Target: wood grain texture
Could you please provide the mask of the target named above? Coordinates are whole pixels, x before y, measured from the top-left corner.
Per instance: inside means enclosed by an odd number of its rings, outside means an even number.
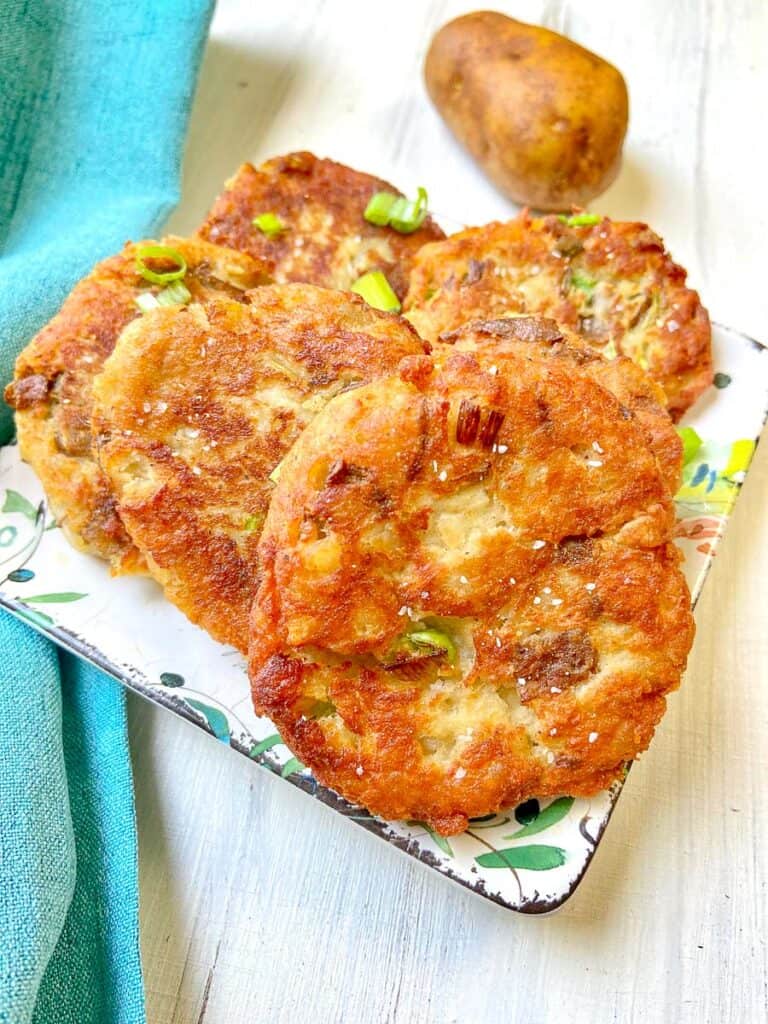
[[[768,891],[768,630],[768,446],[758,454],[698,611],[698,636],[688,674],[649,752],[633,771],[605,839],[577,895],[554,917],[530,920],[487,904],[342,820],[171,715],[133,698],[130,705],[140,841],[142,936],[150,1024],[232,1024],[236,1022],[496,1022],[758,1022],[768,1016]],[[381,5],[343,0],[285,0],[273,5],[220,0],[196,100],[185,166],[184,200],[169,228],[190,230],[238,162],[305,147],[390,178],[405,188],[427,183],[435,210],[473,223],[514,211],[457,146],[430,106],[419,79],[423,53],[435,28],[468,6],[457,2],[389,0],[379,28],[371,26]],[[627,76],[633,108],[624,169],[613,187],[593,206],[616,217],[645,219],[663,234],[717,320],[767,339],[768,291],[762,279],[767,219],[762,194],[768,150],[762,110],[768,91],[768,6],[760,0],[658,0],[637,4],[519,1],[494,5],[517,17],[559,29],[615,62]]]

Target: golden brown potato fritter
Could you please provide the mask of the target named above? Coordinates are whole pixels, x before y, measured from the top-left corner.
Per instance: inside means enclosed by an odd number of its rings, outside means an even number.
[[[52,511],[71,543],[80,549],[108,560],[114,572],[142,571],[144,565],[117,514],[113,493],[92,456],[91,420],[92,384],[125,325],[141,315],[135,299],[142,293],[157,294],[163,287],[143,279],[136,268],[136,250],[156,243],[151,240],[127,245],[121,253],[102,262],[72,290],[56,317],[33,338],[16,360],[15,379],[6,389],[5,399],[14,409],[21,458],[30,463],[43,484]],[[218,295],[242,296],[243,291],[269,280],[262,266],[249,256],[196,240],[168,237],[160,243],[176,249],[186,258],[188,269],[183,281],[194,299],[201,300]]]
[[[347,291],[362,274],[374,269],[382,270],[401,300],[407,288],[408,275],[414,255],[424,243],[444,238],[444,233],[430,217],[413,234],[401,234],[390,228],[368,223],[362,216],[370,199],[377,191],[400,192],[385,181],[304,151],[272,159],[257,168],[247,163],[242,166],[215,203],[199,232],[202,237],[218,244],[231,246],[269,263],[276,282],[304,282]],[[273,212],[286,228],[274,237],[263,233],[252,223],[255,215]]]
[[[682,483],[683,444],[666,409],[663,389],[652,381],[646,372],[624,355],[607,361],[596,353],[580,347],[578,337],[558,327],[553,320],[535,316],[511,316],[491,320],[477,321],[442,336],[445,343],[434,346],[436,359],[451,351],[452,344],[464,351],[473,351],[478,341],[487,350],[494,337],[502,337],[505,349],[516,348],[522,351],[528,346],[535,346],[538,358],[555,358],[565,370],[569,365],[594,380],[617,398],[628,414],[634,416],[645,434],[647,443],[656,458],[670,493],[675,494]]]
[[[94,428],[100,463],[114,491],[120,516],[168,598],[216,639],[246,650],[249,608],[255,588],[257,545],[273,487],[270,476],[303,428],[334,394],[394,371],[402,357],[423,352],[425,345],[403,319],[371,309],[357,296],[297,284],[261,287],[249,295],[250,305],[224,300],[148,313],[127,328],[94,384]]]
[[[423,820],[445,835],[464,830],[468,820],[534,796],[595,793],[619,776],[625,763],[646,748],[665,707],[665,694],[678,686],[693,636],[690,597],[671,538],[674,514],[670,491],[639,423],[610,393],[576,366],[516,337],[469,330],[450,349],[403,361],[398,375],[334,398],[304,433],[284,461],[260,543],[261,580],[251,619],[250,671],[255,708],[271,717],[285,740],[322,783],[386,818]]]
[[[686,287],[686,271],[672,261],[661,239],[644,224],[615,222],[603,217],[598,223],[571,224],[557,216],[533,218],[525,212],[512,221],[468,229],[422,249],[415,259],[404,310],[421,335],[431,341],[471,320],[521,313],[546,315],[577,334],[583,344],[610,358],[617,353],[627,355],[663,387],[670,412],[676,420],[712,382],[711,334],[708,316],[696,292]]]

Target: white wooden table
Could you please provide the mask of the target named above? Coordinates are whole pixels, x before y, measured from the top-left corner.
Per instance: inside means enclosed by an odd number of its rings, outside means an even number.
[[[551,919],[530,919],[498,909],[421,867],[163,711],[132,698],[130,707],[139,825],[143,945],[149,1024],[388,1022],[675,1022],[755,1024],[768,1016],[766,977],[768,841],[768,447],[761,448],[698,612],[698,635],[686,683],[672,704],[650,752],[632,773],[610,829],[576,897]],[[662,233],[716,319],[768,340],[766,176],[768,164],[768,6],[761,0],[655,0],[630,4],[607,0],[497,2],[496,7],[520,18],[558,28],[617,63],[628,79],[633,111],[623,173],[594,207],[616,217],[646,220]],[[344,0],[219,1],[201,77],[185,164],[184,201],[170,224],[175,231],[193,228],[223,181],[240,162],[303,147],[379,174],[407,189],[426,184],[435,210],[475,223],[514,212],[456,145],[429,105],[419,74],[424,51],[435,28],[468,7],[452,0],[367,2]]]

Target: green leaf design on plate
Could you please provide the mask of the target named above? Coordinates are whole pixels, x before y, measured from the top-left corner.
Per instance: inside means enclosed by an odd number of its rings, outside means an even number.
[[[539,871],[549,870],[563,865],[567,859],[566,851],[559,847],[543,845],[530,845],[497,850],[480,855],[475,858],[476,863],[482,867],[491,868],[509,868]]]
[[[453,858],[455,855],[450,844],[446,838],[433,830],[426,822],[419,820],[408,820],[406,824],[412,827],[418,827],[423,829],[432,839],[441,850],[447,855]],[[488,817],[493,817],[496,815],[491,815]]]
[[[282,737],[279,734],[275,733],[254,744],[249,751],[249,757],[255,758],[274,747],[283,743]]]
[[[497,828],[509,823],[510,819],[509,815],[502,815],[494,813],[487,815],[469,819],[470,828],[474,831],[489,828]]]
[[[683,445],[683,462],[684,466],[688,465],[696,456],[704,443],[694,428],[687,426],[688,427],[676,428]]]
[[[452,858],[454,857],[454,853],[448,839],[436,832],[422,821],[423,826],[432,839],[441,850],[447,855]]]
[[[738,473],[745,473],[749,467],[755,448],[755,441],[750,439],[741,439],[733,442],[731,446],[730,456],[726,465],[721,474],[728,479]]]
[[[526,801],[518,805],[515,809],[514,815],[519,824],[526,825],[535,820],[538,816],[540,812],[540,805],[538,800],[534,798]]]
[[[222,742],[229,743],[230,737],[229,725],[226,717],[223,712],[202,702],[193,699],[187,698],[186,702],[203,716],[207,722],[216,738]]]
[[[7,513],[19,513],[27,517],[34,523],[37,517],[37,507],[33,505],[30,501],[17,491],[11,489],[7,489],[5,495],[4,503],[2,508],[2,512]]]
[[[80,600],[88,596],[87,594],[74,592],[59,592],[26,597],[24,602],[41,604],[54,603],[68,603]]]
[[[539,833],[555,824],[567,815],[575,799],[571,797],[562,797],[556,799],[540,812],[537,817],[531,820],[515,833],[501,837],[506,840],[515,839]]]
[[[38,625],[47,626],[53,625],[53,619],[45,613],[40,612],[35,609],[29,608],[22,603],[22,607],[18,609],[19,614],[24,618],[33,623]]]
[[[171,672],[164,672],[160,674],[160,683],[165,686],[173,688],[180,687],[185,685],[185,680],[183,676],[177,673]]]
[[[281,771],[281,777],[286,778],[295,773],[301,772],[305,769],[305,765],[298,759],[293,756],[283,767]]]

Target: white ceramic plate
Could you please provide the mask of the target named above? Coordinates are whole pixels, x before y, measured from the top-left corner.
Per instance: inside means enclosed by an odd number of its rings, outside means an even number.
[[[153,581],[137,578],[111,578],[105,564],[70,547],[49,516],[40,483],[12,444],[0,450],[0,604],[78,655],[95,663],[133,690],[184,717],[240,752],[394,845],[470,889],[506,907],[531,914],[555,910],[573,893],[588,865],[607,824],[623,783],[590,799],[557,798],[541,806],[536,799],[487,818],[473,820],[467,833],[447,839],[434,835],[421,823],[384,822],[323,787],[293,758],[268,720],[254,717],[243,659],[236,651],[218,645],[166,601]],[[714,328],[716,384],[686,420],[706,442],[685,470],[685,481],[678,498],[678,538],[695,603],[765,422],[768,403],[768,349],[735,331]]]

